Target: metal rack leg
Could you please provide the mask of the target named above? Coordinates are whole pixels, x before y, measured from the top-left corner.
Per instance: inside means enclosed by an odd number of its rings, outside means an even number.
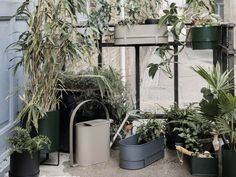
[[[178,55],[175,55],[174,58],[174,101],[178,106],[179,104],[179,83],[178,76],[179,78],[178,69]],[[176,45],[172,46],[174,47],[174,54],[177,54],[178,52],[178,45]]]
[[[140,48],[139,46],[135,46],[135,66],[136,82],[136,109],[140,109]]]
[[[40,165],[44,165],[53,166],[59,166],[60,162],[60,153],[58,150],[57,155],[57,163],[55,164],[45,163],[48,159],[49,161],[49,153],[46,153],[46,155],[45,159],[40,162]]]

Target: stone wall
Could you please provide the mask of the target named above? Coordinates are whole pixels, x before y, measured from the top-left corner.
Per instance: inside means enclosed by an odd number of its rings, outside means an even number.
[[[224,0],[224,21],[227,22],[231,22],[236,24],[236,10],[235,12],[236,6],[236,1],[234,0]],[[236,27],[235,29],[234,42],[234,46],[236,46]]]

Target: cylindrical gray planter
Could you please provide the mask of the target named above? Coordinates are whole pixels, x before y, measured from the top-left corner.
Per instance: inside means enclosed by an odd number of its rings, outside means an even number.
[[[142,144],[138,144],[138,139],[139,135],[134,135],[130,137],[120,141],[120,167],[126,169],[138,169],[143,168],[160,159],[164,157],[164,147],[165,149],[164,142],[164,136],[150,142]]]

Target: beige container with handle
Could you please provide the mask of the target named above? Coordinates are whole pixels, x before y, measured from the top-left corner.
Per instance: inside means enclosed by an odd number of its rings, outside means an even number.
[[[74,126],[76,126],[76,135],[75,144],[76,146],[75,159],[79,166],[87,166],[95,164],[104,162],[108,160],[110,156],[110,121],[105,119],[97,119],[95,120],[78,123]]]

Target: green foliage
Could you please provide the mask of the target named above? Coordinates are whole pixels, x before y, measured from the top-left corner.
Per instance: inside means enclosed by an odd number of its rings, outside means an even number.
[[[17,42],[11,45],[12,48],[18,52],[22,52],[22,56],[20,60],[19,59],[14,67],[15,71],[22,65],[26,78],[23,90],[23,96],[21,96],[24,105],[18,116],[19,119],[26,119],[27,129],[32,125],[38,130],[38,119],[42,118],[46,112],[57,108],[59,101],[57,86],[59,81],[59,74],[65,66],[67,62],[77,60],[90,60],[90,50],[95,47],[95,43],[93,37],[90,33],[83,34],[78,31],[76,27],[78,22],[76,16],[78,12],[86,14],[84,0],[71,0],[67,1],[63,0],[62,1],[52,0],[48,1],[40,0],[37,1],[37,6],[35,6],[31,9],[29,9],[29,5],[33,1],[27,0],[18,8],[16,15],[23,16],[27,16],[28,29],[21,34]]]
[[[192,151],[202,152],[205,151],[204,146],[201,141],[203,139],[211,137],[211,133],[215,128],[215,124],[207,119],[196,111],[195,114],[192,115],[188,117],[184,120],[180,121],[171,121],[174,123],[179,123],[179,125],[173,129],[178,133],[178,136],[184,140],[184,144],[186,148]]]
[[[200,114],[197,108],[192,104],[185,108],[180,108],[176,105],[172,106],[169,110],[165,108],[163,108],[164,112],[164,117],[167,121],[169,128],[168,133],[170,134],[175,132],[177,133],[179,138],[184,141],[184,146],[188,149],[194,151],[204,151],[203,146],[203,145],[200,140],[203,138],[207,138],[211,136],[210,134],[211,132],[215,127],[214,123],[210,121]]]
[[[173,54],[172,56],[170,52],[174,51],[173,50],[173,49],[168,45],[163,45],[156,49],[155,55],[156,54],[160,57],[162,61],[161,62],[157,64],[158,63],[151,63],[147,66],[149,69],[149,76],[153,78],[152,79],[154,78],[157,71],[160,70],[167,74],[170,77],[168,78],[172,78],[173,76],[170,67],[170,65],[174,56]]]
[[[226,93],[220,98],[219,102],[219,106],[221,110],[222,114],[222,115],[218,117],[217,122],[216,120],[218,131],[222,134],[226,136],[227,137],[229,141],[228,145],[230,149],[231,150],[235,151],[236,149],[236,97],[229,93],[227,95]]]
[[[170,65],[173,61],[175,55],[179,55],[185,47],[187,43],[187,38],[188,40],[191,29],[187,33],[184,41],[180,41],[180,35],[184,35],[183,30],[186,26],[186,24],[190,24],[193,26],[216,26],[220,24],[221,20],[219,16],[214,13],[215,7],[215,0],[187,0],[185,5],[183,9],[179,9],[176,5],[176,3],[171,3],[169,7],[163,10],[163,15],[161,16],[159,24],[162,25],[168,24],[171,26],[170,31],[172,33],[174,40],[180,44],[180,48],[177,53],[173,53],[173,48],[170,46],[168,44],[160,48],[158,48],[156,54],[162,59],[161,63],[157,64],[150,63],[149,68],[149,76],[154,77],[158,69],[165,72],[171,79],[172,75]]]
[[[213,69],[208,71],[202,67],[200,66],[195,67],[197,68],[193,68],[195,72],[199,74],[208,84],[209,88],[202,87],[201,91],[203,94],[203,98],[199,104],[201,112],[206,116],[212,119],[220,115],[219,100],[225,94],[223,93],[228,93],[232,88],[233,90],[233,86],[231,83],[232,78],[231,75],[231,71],[226,71],[222,74],[219,63],[218,62],[214,68],[213,66]]]
[[[218,62],[214,68],[213,66],[213,69],[208,71],[203,68],[204,67],[198,66],[192,69],[197,73],[209,84],[210,88],[214,94],[219,94],[220,91],[224,91],[227,92],[234,87],[233,86],[230,82],[232,79],[231,75],[231,71],[225,71],[223,74],[221,71],[220,65]]]
[[[105,0],[100,0],[96,1],[92,1],[93,5],[94,3],[95,8],[91,10],[91,12],[88,17],[88,25],[93,28],[97,30],[97,38],[100,39],[100,34],[101,36],[104,32],[105,31],[109,29],[109,23],[111,19],[111,17],[113,6],[110,4]]]
[[[199,152],[200,150],[201,147],[202,149],[202,144],[200,144],[197,140],[199,139],[198,134],[198,132],[197,132],[193,129],[189,127],[177,128],[177,127],[173,130],[178,132],[178,136],[184,140],[184,145],[186,149],[196,152]]]
[[[20,153],[27,152],[31,154],[38,151],[43,149],[46,145],[49,149],[51,143],[49,139],[45,136],[41,135],[31,138],[31,137],[28,130],[18,127],[16,127],[13,131],[11,138],[10,136],[8,140],[10,147],[10,154],[12,154],[14,152]]]
[[[149,142],[158,138],[164,134],[165,128],[165,123],[161,120],[153,119],[152,116],[151,116],[147,123],[140,126],[137,130],[137,134],[139,134],[139,137],[138,142],[141,143]]]
[[[130,25],[142,23],[147,19],[159,19],[159,18],[161,15],[164,4],[168,4],[167,0],[147,0],[149,1],[143,0],[129,0],[125,1],[124,5],[122,5],[120,0],[117,0],[116,5],[114,6],[117,13],[119,16],[121,13],[121,9],[124,8],[125,15],[125,19],[118,22],[120,23],[117,24],[124,25]]]
[[[98,100],[108,107],[111,118],[114,120],[114,125],[120,124],[125,116],[127,111],[132,110],[133,107],[129,100],[129,93],[126,87],[122,81],[120,74],[110,67],[108,68],[95,68],[90,71],[86,71],[75,75],[66,73],[61,76],[64,78],[61,78],[63,87],[69,91],[77,91],[82,93],[76,98],[78,102],[89,99],[93,99]]]
[[[174,105],[169,108],[171,109],[167,109],[163,107],[162,108],[164,112],[164,117],[162,117],[168,121],[168,122],[175,121],[181,121],[185,120],[189,117],[194,115],[195,113],[196,115],[196,108],[192,107],[195,105],[191,104],[185,108],[181,108],[176,104],[174,104]]]

